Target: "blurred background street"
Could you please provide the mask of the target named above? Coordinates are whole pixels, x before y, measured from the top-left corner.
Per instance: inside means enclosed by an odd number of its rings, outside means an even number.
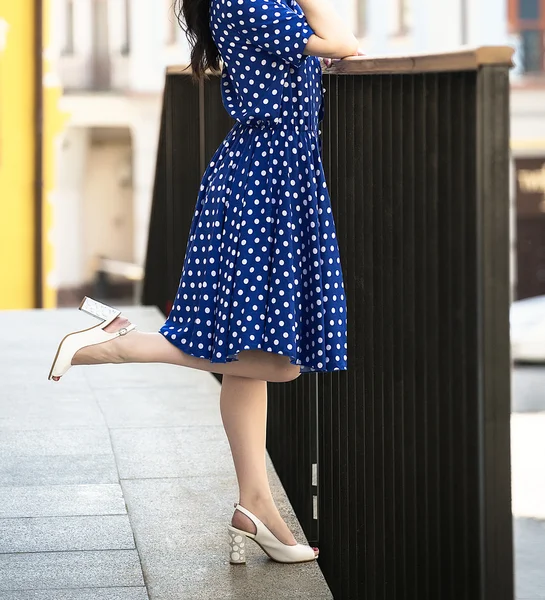
[[[138,298],[145,259],[166,66],[188,64],[188,44],[173,12],[172,0],[46,0],[22,0],[16,3],[0,0],[0,209],[0,308],[76,306],[84,293],[91,292],[114,301],[131,302]],[[506,44],[516,47],[515,66],[511,74],[512,226],[513,293],[516,299],[545,294],[545,166],[545,117],[544,54],[545,8],[542,0],[449,0],[434,6],[423,0],[344,0],[336,4],[356,32],[366,53],[377,56],[446,51],[465,45]],[[39,40],[44,50],[40,73],[33,70]],[[37,175],[44,187],[34,186],[33,162],[39,161]],[[42,94],[36,88],[37,78],[44,83]],[[41,41],[33,33],[39,26],[43,33]]]

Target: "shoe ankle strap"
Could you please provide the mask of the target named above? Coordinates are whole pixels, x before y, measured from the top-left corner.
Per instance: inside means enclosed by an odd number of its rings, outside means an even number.
[[[115,334],[118,336],[123,336],[137,328],[136,327],[136,325],[132,323],[131,324],[116,331]]]
[[[253,522],[257,529],[258,526],[263,526],[263,524],[255,515],[245,508],[239,504],[235,502],[234,506],[236,510],[238,510],[244,514]]]

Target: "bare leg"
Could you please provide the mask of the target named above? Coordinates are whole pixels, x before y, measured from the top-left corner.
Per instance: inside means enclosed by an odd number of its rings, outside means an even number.
[[[74,365],[116,363],[167,363],[225,375],[233,375],[265,381],[284,382],[292,380],[300,375],[300,367],[290,363],[288,357],[273,353],[256,350],[241,351],[238,361],[226,363],[212,363],[207,359],[197,358],[181,351],[167,340],[159,333],[148,333],[133,331],[128,334],[105,343],[84,348],[78,352],[72,361]],[[106,331],[112,332],[128,325],[129,321],[123,317],[119,317],[112,324],[105,328]]]
[[[139,363],[168,363],[223,374],[220,402],[222,418],[233,456],[240,492],[239,503],[252,512],[285,544],[294,545],[296,541],[275,506],[269,486],[266,463],[267,381],[289,381],[300,375],[299,366],[291,365],[287,357],[259,350],[241,351],[238,361],[221,364],[212,363],[207,359],[196,358],[179,350],[159,333],[145,333],[133,331],[128,334],[105,343],[84,348],[75,355],[72,364]],[[235,511],[232,521],[234,527],[254,533],[256,527],[241,511]],[[122,316],[104,329],[112,332],[128,325],[129,321]]]
[[[287,357],[272,353],[255,350],[241,352],[238,361],[223,364],[213,364],[207,359],[196,358],[180,351],[159,333],[145,333],[133,331],[128,334],[105,343],[81,349],[74,358],[73,364],[138,363],[168,363],[223,374],[220,402],[222,418],[231,448],[240,491],[239,503],[256,515],[283,543],[294,545],[296,541],[275,506],[269,486],[266,463],[267,381],[288,381],[296,378],[300,373],[299,367],[290,364]],[[236,510],[231,525],[254,534],[256,526],[243,514]],[[129,325],[129,320],[120,317],[105,329],[113,332]]]
[[[297,542],[280,515],[274,503],[269,484],[266,464],[267,383],[264,381],[224,374],[220,398],[220,405],[223,422],[229,441],[236,470],[240,493],[239,503],[254,514],[285,544],[293,545]],[[251,520],[239,511],[235,511],[232,521],[232,526],[255,534],[255,527]]]

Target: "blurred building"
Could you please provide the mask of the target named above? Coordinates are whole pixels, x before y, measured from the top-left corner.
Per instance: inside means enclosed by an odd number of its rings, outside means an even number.
[[[545,295],[545,0],[509,0],[509,29],[517,47],[516,69],[513,74],[511,99],[512,107],[512,149],[514,161],[514,184],[516,196],[517,299]]]
[[[56,226],[54,238],[57,251],[56,276],[60,304],[74,304],[92,285],[104,259],[117,262],[119,272],[134,272],[127,265],[142,266],[145,258],[148,223],[152,193],[165,67],[170,64],[180,64],[187,60],[188,52],[184,34],[173,15],[171,0],[52,0],[55,20],[53,53],[64,91],[62,106],[70,118],[64,135],[58,172],[55,202]],[[124,277],[119,277],[117,290],[123,293]]]
[[[172,0],[52,0],[55,28],[51,54],[65,90],[61,105],[70,118],[63,140],[54,201],[56,264],[55,281],[61,304],[77,301],[95,279],[102,258],[142,266],[145,254],[165,66],[187,62],[188,50],[185,38],[172,13]],[[351,21],[363,47],[369,55],[398,54],[451,50],[464,45],[509,44],[516,47],[516,66],[512,75],[512,139],[515,191],[513,270],[517,297],[545,293],[545,74],[544,56],[545,0],[350,0],[335,0],[337,6]]]
[[[0,0],[0,309],[16,309],[54,306],[56,301],[53,275],[54,251],[50,236],[52,221],[51,193],[53,188],[57,133],[62,129],[62,117],[58,110],[59,89],[48,59],[50,20],[50,4],[48,0]]]
[[[521,298],[545,293],[545,0],[442,0],[438,2],[427,0],[341,0],[342,10],[352,21],[363,48],[369,55],[394,54],[406,54],[457,49],[462,45],[511,45],[516,48],[515,67],[512,73],[511,129],[514,175],[513,179],[514,201],[513,220],[514,245],[512,255],[515,297]]]

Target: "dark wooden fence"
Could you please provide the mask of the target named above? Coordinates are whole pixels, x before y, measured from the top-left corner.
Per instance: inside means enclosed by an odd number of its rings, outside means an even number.
[[[513,574],[510,469],[509,235],[508,164],[510,48],[484,48],[444,55],[383,59],[349,59],[324,72],[326,114],[322,129],[324,161],[338,234],[348,307],[349,370],[341,373],[305,374],[290,384],[270,384],[268,449],[309,540],[321,546],[320,565],[337,600],[513,600]],[[198,87],[173,68],[167,78],[143,301],[167,310],[176,291],[201,174],[231,124],[221,106],[217,77]]]

